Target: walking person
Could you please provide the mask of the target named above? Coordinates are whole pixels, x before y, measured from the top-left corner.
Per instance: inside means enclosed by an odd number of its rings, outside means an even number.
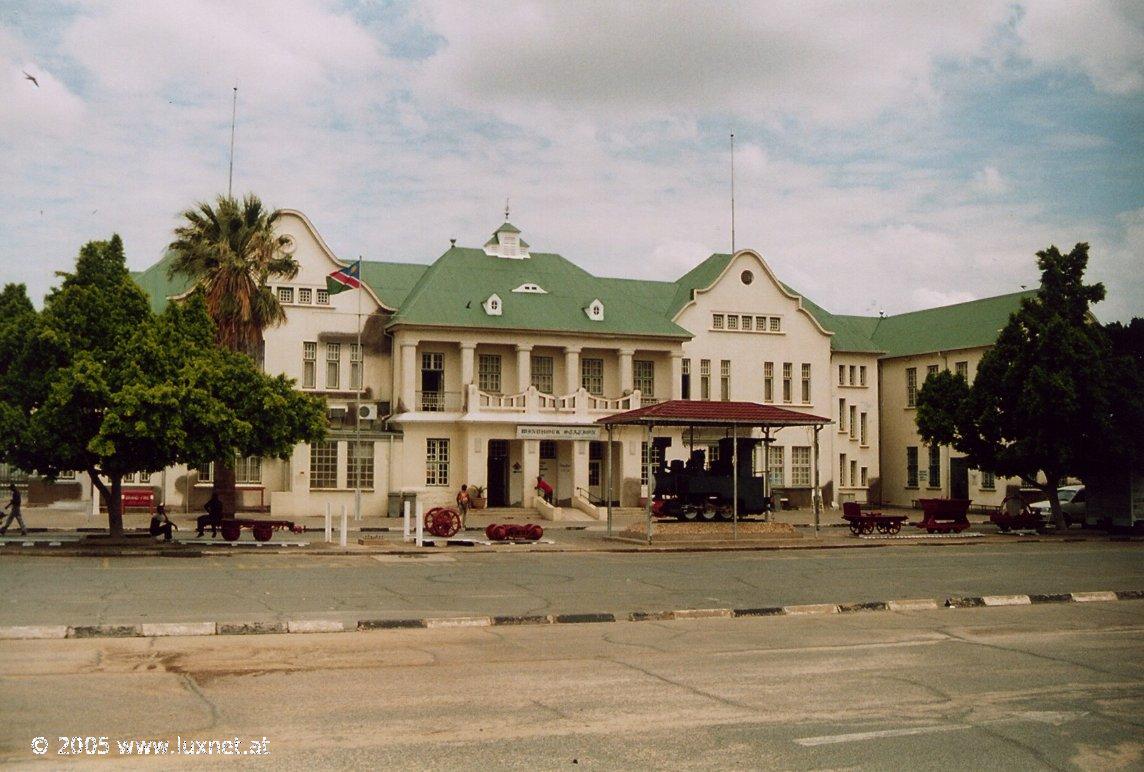
[[[0,529],[0,536],[4,535],[14,519],[19,523],[22,535],[27,536],[27,530],[21,514],[21,495],[14,483],[10,484],[11,499],[8,505],[3,508],[7,511],[10,507],[11,511],[3,525]]]
[[[467,513],[471,506],[471,497],[469,493],[467,484],[462,484],[461,488],[456,497],[456,501],[460,516],[461,522],[461,530],[465,530],[466,519]]]

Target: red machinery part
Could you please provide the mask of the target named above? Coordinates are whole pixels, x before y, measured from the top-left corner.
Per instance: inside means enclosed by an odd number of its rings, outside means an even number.
[[[494,541],[519,540],[537,540],[543,537],[543,528],[537,524],[489,524],[485,530],[486,537]]]
[[[461,526],[460,516],[455,510],[441,507],[435,507],[426,512],[424,516],[426,530],[434,536],[445,538],[451,537],[459,531]]]

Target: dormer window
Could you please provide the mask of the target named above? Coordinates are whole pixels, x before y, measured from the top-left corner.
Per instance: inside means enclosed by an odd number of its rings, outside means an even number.
[[[589,319],[596,321],[602,321],[604,318],[604,307],[602,303],[599,299],[594,299],[584,310]]]
[[[545,290],[535,283],[526,283],[519,286],[512,291],[516,293],[547,294],[546,290]]]
[[[493,293],[482,305],[487,315],[494,316],[501,316],[503,311],[503,304],[501,299],[498,294]]]

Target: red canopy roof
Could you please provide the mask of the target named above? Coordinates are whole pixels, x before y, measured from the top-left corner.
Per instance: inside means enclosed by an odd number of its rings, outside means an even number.
[[[598,419],[597,423],[619,425],[698,425],[703,424],[728,426],[733,425],[757,427],[782,426],[807,426],[831,424],[831,419],[774,406],[750,402],[704,401],[690,400],[670,400]]]

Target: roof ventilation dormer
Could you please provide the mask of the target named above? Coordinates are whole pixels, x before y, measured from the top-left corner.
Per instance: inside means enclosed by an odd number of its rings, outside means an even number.
[[[512,290],[512,292],[517,293],[544,294],[548,292],[537,284],[529,282],[530,283],[525,283]]]
[[[482,303],[482,307],[485,311],[487,315],[494,316],[501,316],[503,312],[503,303],[499,295],[493,293]]]
[[[530,259],[529,245],[520,238],[520,230],[506,221],[492,236],[484,246],[484,250],[487,255],[512,259]]]
[[[604,318],[604,307],[602,302],[597,298],[592,301],[588,306],[583,309],[590,320],[597,321],[602,321]]]

